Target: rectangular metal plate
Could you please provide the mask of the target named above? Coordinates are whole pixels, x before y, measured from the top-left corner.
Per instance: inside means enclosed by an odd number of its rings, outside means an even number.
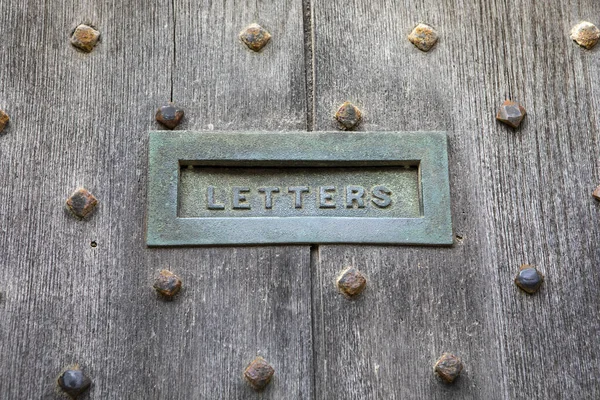
[[[335,243],[409,244],[450,245],[453,241],[450,208],[446,133],[440,132],[325,132],[321,133],[173,132],[150,132],[147,244],[151,246],[171,246],[300,243],[304,244]]]

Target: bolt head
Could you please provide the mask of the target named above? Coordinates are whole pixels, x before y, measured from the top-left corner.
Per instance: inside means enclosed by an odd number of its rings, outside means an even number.
[[[168,104],[163,106],[158,109],[155,116],[156,120],[169,129],[173,129],[178,126],[184,115],[184,111],[178,108],[172,104]]]
[[[434,366],[434,370],[441,379],[448,383],[453,383],[459,376],[463,369],[463,365],[461,359],[454,355],[449,353],[444,353],[438,360]]]
[[[509,101],[511,100],[506,100],[502,105],[499,110],[497,114],[496,119],[514,128],[518,128],[524,118],[526,114],[525,108],[515,102]]]
[[[272,366],[263,358],[259,356],[252,361],[247,367],[244,372],[244,376],[250,386],[256,390],[263,390],[269,383],[271,379],[275,372]]]
[[[362,115],[360,110],[355,106],[351,103],[347,101],[341,105],[336,113],[335,117],[339,124],[340,129],[345,130],[351,130],[357,126],[362,120]]]
[[[597,44],[600,39],[600,31],[595,25],[591,23],[586,21],[582,21],[573,27],[571,31],[571,39],[581,46],[587,49],[591,49]]]
[[[84,24],[81,24],[76,28],[71,37],[71,44],[77,48],[85,52],[91,52],[96,45],[98,41],[100,36],[100,32],[89,26]]]
[[[600,201],[600,186],[599,186],[593,191],[592,195],[595,199]]]
[[[259,25],[254,23],[247,27],[241,32],[239,36],[242,41],[247,45],[247,47],[256,52],[260,51],[270,40],[271,36],[269,32]]]
[[[67,207],[76,218],[82,219],[89,215],[94,210],[98,203],[98,200],[94,196],[94,195],[84,188],[79,188],[67,199],[66,203]]]
[[[419,23],[408,36],[409,41],[419,49],[425,52],[427,52],[432,49],[438,40],[438,35],[435,29],[427,24]]]
[[[68,369],[61,374],[58,379],[58,384],[62,390],[72,397],[76,397],[88,389],[91,384],[91,380],[77,367],[72,368],[74,369]]]
[[[367,282],[365,276],[359,271],[352,267],[350,267],[341,272],[337,280],[337,285],[339,289],[342,293],[348,297],[352,298],[357,296],[361,294],[364,290],[366,286]]]
[[[521,289],[527,293],[532,294],[537,292],[541,286],[544,280],[544,276],[533,266],[524,264],[520,268],[518,273],[514,281],[517,286]]]
[[[156,291],[161,295],[166,298],[171,298],[177,294],[180,290],[182,285],[181,279],[170,271],[166,270],[161,270],[158,275],[153,286]]]
[[[6,113],[2,110],[0,110],[0,131],[1,133],[9,122],[10,119],[8,114]]]

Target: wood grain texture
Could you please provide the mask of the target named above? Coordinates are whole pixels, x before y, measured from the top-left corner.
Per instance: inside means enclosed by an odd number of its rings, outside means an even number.
[[[200,2],[188,0],[174,0],[177,13],[176,36],[176,55],[174,79],[174,101],[195,112],[189,113],[181,129],[190,128],[197,130],[228,130],[243,129],[265,131],[306,130],[306,95],[304,61],[303,18],[301,2],[293,0],[249,2],[238,0],[224,2],[207,0]],[[250,23],[258,23],[272,35],[271,41],[259,52],[254,52],[241,42],[238,36]]]
[[[442,399],[598,398],[600,303],[597,295],[600,228],[596,222],[600,206],[590,195],[600,181],[598,122],[600,49],[585,51],[571,42],[567,33],[582,18],[599,24],[600,4],[593,0],[550,1],[543,4],[523,0],[349,1],[342,3],[314,0],[311,16],[306,14],[308,0],[199,2],[179,0],[150,3],[91,1],[50,3],[0,0],[0,83],[0,107],[13,117],[0,139],[0,397],[11,399],[60,398],[54,383],[63,366],[79,362],[95,383],[85,398],[110,399],[311,399],[374,399],[417,398]],[[453,214],[457,241],[453,248],[322,246],[313,250],[311,271],[308,247],[147,249],[144,244],[148,129],[156,129],[154,109],[171,98],[187,112],[181,129],[328,130],[334,128],[333,113],[347,99],[360,106],[365,118],[360,130],[447,130],[449,134]],[[242,369],[258,354],[266,358],[277,369],[273,383],[258,396],[242,380]],[[85,186],[100,199],[99,210],[86,222],[77,221],[64,211],[64,199],[79,186]],[[361,269],[369,279],[367,290],[357,301],[348,301],[335,290],[334,276],[349,264]],[[432,375],[434,361],[446,350],[461,356],[467,368],[454,386],[444,385]],[[184,279],[184,291],[171,303],[157,298],[151,286],[158,269],[170,268]],[[528,297],[511,282],[521,263],[537,264],[547,277],[540,293]],[[101,44],[90,54],[83,54],[69,45],[69,33],[81,22],[91,23],[102,32]],[[522,103],[530,114],[516,132],[494,121],[496,109],[507,97]],[[419,52],[405,38],[420,20],[436,26],[442,39],[430,53]],[[274,37],[261,53],[253,53],[238,41],[238,32],[253,21],[262,24]],[[302,27],[303,16],[313,27],[312,39]],[[315,91],[314,102],[306,97],[306,80]],[[314,77],[304,54],[314,56]]]
[[[595,339],[600,325],[597,267],[600,255],[594,244],[600,239],[599,206],[590,193],[600,183],[598,132],[600,49],[585,51],[569,39],[569,29],[582,18],[600,24],[600,3],[589,0],[538,3],[518,0],[469,0],[406,2],[353,0],[340,4],[318,0],[313,2],[315,73],[315,130],[333,129],[335,108],[348,99],[365,113],[361,130],[445,130],[449,131],[451,186],[456,242],[452,249],[379,247],[320,246],[313,268],[315,354],[316,398],[380,399],[407,398],[449,399],[599,398],[598,369],[600,343]],[[333,283],[336,273],[351,264],[369,275],[368,289],[362,298],[351,303],[337,293]],[[442,384],[433,375],[433,363],[446,350],[462,356],[466,370],[453,387]],[[512,281],[521,263],[537,264],[547,278],[539,294],[530,297],[517,289]],[[507,97],[522,103],[529,113],[520,129],[514,131],[494,121],[497,108]],[[429,54],[419,51],[405,38],[419,21],[436,26],[441,40]]]
[[[216,2],[164,1],[148,3],[99,1],[65,2],[14,1],[0,0],[1,22],[0,106],[13,117],[9,126],[0,136],[0,293],[0,397],[10,399],[62,398],[56,391],[56,378],[65,366],[78,362],[94,381],[87,399],[184,399],[312,397],[309,247],[186,249],[147,249],[144,242],[147,175],[147,131],[158,128],[153,116],[157,107],[172,98],[186,109],[186,129],[253,127],[284,130],[303,129],[306,123],[301,4],[285,0],[272,7],[230,0],[224,9]],[[259,397],[243,382],[243,369],[259,353],[277,369],[273,384]],[[257,18],[273,31],[274,41],[260,54],[249,54],[237,38],[240,29]],[[89,221],[77,221],[64,210],[64,201],[79,185],[89,189],[101,203]],[[155,276],[161,268],[169,268],[182,277],[185,289],[174,302],[160,301],[151,287]],[[91,54],[80,53],[69,44],[70,33],[81,21],[94,25],[101,33],[101,42]]]

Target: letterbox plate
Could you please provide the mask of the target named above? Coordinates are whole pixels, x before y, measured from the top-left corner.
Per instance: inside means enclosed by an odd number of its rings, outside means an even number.
[[[447,139],[445,132],[310,132],[176,132],[159,131],[150,133],[147,244],[153,246],[231,245],[242,244],[306,244],[337,243],[449,245],[453,243],[449,189]]]

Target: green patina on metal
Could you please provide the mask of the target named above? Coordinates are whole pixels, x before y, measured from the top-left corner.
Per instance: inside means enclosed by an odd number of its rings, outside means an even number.
[[[453,242],[449,192],[447,138],[444,132],[384,132],[354,133],[334,132],[312,133],[301,132],[277,133],[236,132],[158,132],[150,132],[147,244],[151,246],[183,246],[198,245],[347,243],[449,245]]]
[[[417,167],[407,168],[401,166],[389,167],[320,167],[314,168],[274,167],[267,168],[247,167],[203,167],[189,168],[184,166],[181,170],[179,193],[179,217],[197,218],[226,217],[306,217],[311,216],[334,217],[411,218],[421,217],[421,209]],[[387,188],[390,193],[383,193],[390,199],[387,206],[379,197],[382,193],[372,190],[379,186]]]

